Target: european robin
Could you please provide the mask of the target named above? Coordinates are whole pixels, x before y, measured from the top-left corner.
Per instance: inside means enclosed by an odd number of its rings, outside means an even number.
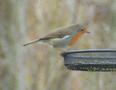
[[[23,45],[26,46],[34,43],[41,42],[47,43],[55,48],[66,48],[67,47],[68,48],[73,46],[79,39],[84,33],[89,33],[87,30],[87,29],[86,25],[73,24],[74,25],[72,25],[66,27],[62,27],[55,30],[57,31],[53,32],[52,32],[46,35],[45,36],[38,39],[34,41],[30,42],[26,44]]]

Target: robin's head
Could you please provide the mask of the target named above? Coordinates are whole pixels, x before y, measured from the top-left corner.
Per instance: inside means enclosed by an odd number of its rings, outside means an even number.
[[[81,27],[79,31],[79,32],[83,34],[84,33],[90,33],[87,29],[87,27]]]
[[[85,27],[80,26],[80,28],[79,26],[77,30],[76,28],[76,33],[72,36],[71,43],[70,41],[69,46],[71,46],[75,44],[81,36],[85,33],[90,33],[86,30],[88,29]]]

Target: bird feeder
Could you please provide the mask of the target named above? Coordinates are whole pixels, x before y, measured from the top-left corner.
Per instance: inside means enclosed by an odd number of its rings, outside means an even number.
[[[62,53],[62,55],[64,59],[64,64],[68,69],[72,70],[87,71],[116,71],[116,50],[102,49],[98,50],[98,49],[96,50],[82,50],[74,51],[66,52]]]

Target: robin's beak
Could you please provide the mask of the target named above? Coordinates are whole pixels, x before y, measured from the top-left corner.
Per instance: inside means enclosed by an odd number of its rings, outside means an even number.
[[[88,30],[86,33],[90,33]]]

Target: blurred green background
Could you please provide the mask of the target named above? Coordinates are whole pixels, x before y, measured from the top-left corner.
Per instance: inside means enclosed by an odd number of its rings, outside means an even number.
[[[116,49],[116,0],[0,0],[0,90],[116,90],[116,72],[89,72],[71,71],[66,69],[63,65],[63,61],[62,57],[58,54],[56,50],[52,48],[47,45],[36,44],[28,47],[23,47],[22,45],[29,41],[36,39],[44,35],[54,29],[59,27],[68,25],[76,23],[81,23],[86,21],[90,21],[90,25],[89,30],[92,33],[88,35],[84,35],[74,47],[77,49],[90,49],[105,48]]]

